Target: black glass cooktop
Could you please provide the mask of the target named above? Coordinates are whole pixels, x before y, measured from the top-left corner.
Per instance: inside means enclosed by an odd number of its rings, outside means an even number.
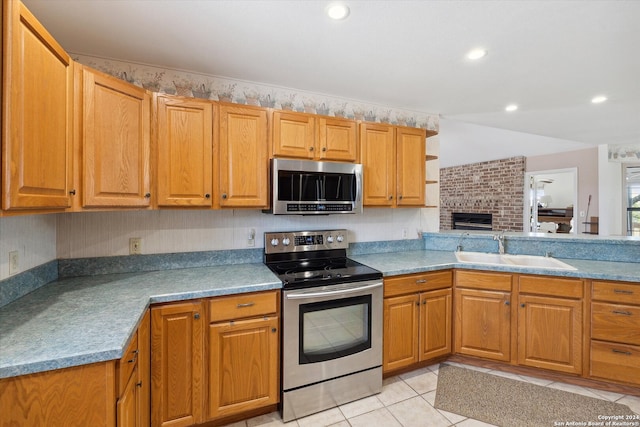
[[[302,288],[349,282],[353,282],[378,279],[382,278],[382,273],[372,268],[345,257],[340,257],[336,258],[317,258],[293,260],[288,260],[266,263],[269,268],[282,280],[284,289]]]

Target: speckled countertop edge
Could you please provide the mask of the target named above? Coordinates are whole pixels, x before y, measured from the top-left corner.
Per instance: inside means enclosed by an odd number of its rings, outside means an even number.
[[[157,271],[144,273],[130,273],[69,278],[51,283],[0,309],[0,379],[10,377],[120,358],[133,333],[150,304],[161,303],[281,288],[281,283],[267,267],[260,263]],[[454,252],[447,251],[417,250],[413,251],[354,255],[351,258],[383,272],[385,277],[453,268],[485,270],[584,278],[640,282],[639,263],[576,260],[562,260],[577,270],[561,270],[463,263],[457,262]]]

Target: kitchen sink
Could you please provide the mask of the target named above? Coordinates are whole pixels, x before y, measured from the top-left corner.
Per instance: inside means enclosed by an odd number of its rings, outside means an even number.
[[[571,270],[577,269],[563,262],[551,257],[536,256],[530,255],[516,255],[473,252],[455,252],[458,262],[467,263],[513,266],[520,267]]]

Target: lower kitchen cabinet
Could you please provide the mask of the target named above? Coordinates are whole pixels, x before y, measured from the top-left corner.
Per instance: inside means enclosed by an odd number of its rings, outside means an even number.
[[[145,427],[150,425],[150,392],[151,388],[150,379],[150,313],[147,311],[138,329],[116,367],[116,375],[118,383],[118,399],[116,405],[117,427]]]
[[[174,303],[151,308],[151,425],[155,427],[166,426],[176,427],[193,425],[203,421],[204,359],[204,326],[202,317],[204,305],[202,301]]]
[[[511,358],[511,284],[512,278],[511,274],[463,271],[456,271],[455,310],[455,352],[461,354],[508,362]]]
[[[520,294],[518,298],[518,340],[517,345],[518,349],[517,364],[576,374],[582,373],[583,355],[583,282],[579,279],[569,279],[544,276],[520,276],[518,280]]]
[[[110,361],[8,378],[0,380],[0,426],[55,427],[81,426],[110,427],[116,426],[115,393],[115,361]]]
[[[208,416],[212,419],[236,414],[249,410],[276,404],[279,396],[279,359],[279,318],[274,315],[270,317],[249,319],[209,325],[209,343],[210,347],[209,366],[209,383]]]
[[[279,350],[280,346],[279,317],[279,291],[268,291],[213,298],[209,300],[209,350],[208,363],[209,371],[207,413],[208,419],[218,419],[277,404],[279,400]]]
[[[590,360],[589,375],[594,378],[608,380],[636,385],[640,385],[640,286],[636,283],[613,282],[607,281],[592,281]]]
[[[451,295],[452,275],[451,271],[406,275],[385,279],[385,291],[383,322],[383,372],[386,373],[410,367],[414,364],[449,354],[451,350]]]

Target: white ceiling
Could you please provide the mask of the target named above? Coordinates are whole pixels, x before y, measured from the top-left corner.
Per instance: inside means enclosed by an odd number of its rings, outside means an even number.
[[[345,21],[330,21],[323,12],[329,1],[303,0],[208,0],[23,0],[31,10],[67,51],[293,88],[428,113],[439,113],[449,119],[590,144],[640,144],[640,0],[453,1],[346,1],[352,12]],[[489,50],[487,57],[475,63],[465,59],[466,52],[479,45]],[[590,104],[590,98],[603,93],[610,99],[601,105]],[[511,114],[503,110],[508,103],[517,103],[521,109]]]

